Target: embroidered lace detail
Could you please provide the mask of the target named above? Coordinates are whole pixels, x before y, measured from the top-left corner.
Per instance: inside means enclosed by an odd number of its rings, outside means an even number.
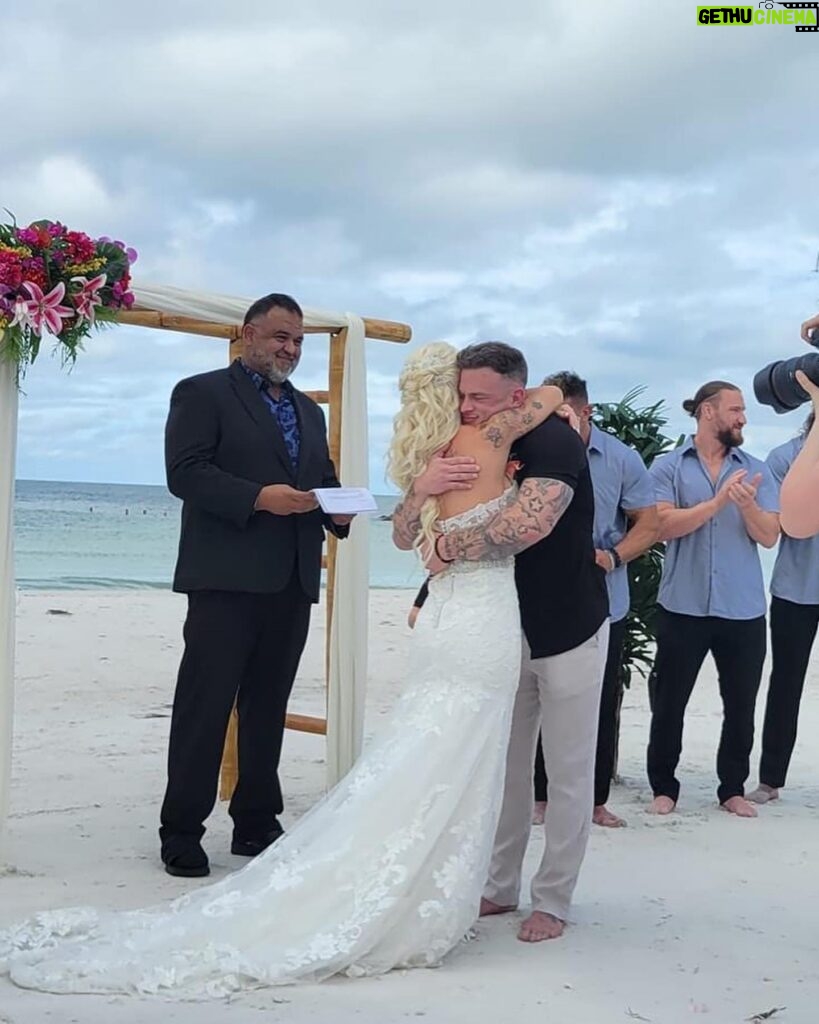
[[[167,904],[134,912],[104,912],[82,907],[45,913],[0,934],[0,965],[19,986],[64,993],[139,993],[191,999],[219,998],[245,988],[319,980],[342,972],[354,977],[382,973],[396,967],[432,966],[463,939],[474,921],[487,870],[500,807],[507,744],[520,657],[520,626],[512,563],[460,564],[432,581],[428,601],[412,635],[407,687],[388,720],[350,773],[281,840],[239,872]],[[511,498],[507,495],[441,523],[443,529],[489,519]]]

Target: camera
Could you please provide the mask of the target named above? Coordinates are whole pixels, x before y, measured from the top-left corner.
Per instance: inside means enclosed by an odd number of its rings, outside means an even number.
[[[795,379],[796,370],[800,370],[814,383],[819,385],[819,351],[772,362],[754,376],[753,386],[756,399],[760,404],[770,406],[778,413],[785,413],[797,408],[809,399],[808,395]],[[814,330],[810,337],[810,343],[819,348],[819,330]]]

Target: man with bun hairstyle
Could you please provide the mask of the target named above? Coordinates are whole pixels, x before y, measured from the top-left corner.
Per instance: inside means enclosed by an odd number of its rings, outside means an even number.
[[[755,702],[766,652],[766,596],[757,545],[772,549],[779,537],[777,486],[766,464],[741,449],[746,418],[742,393],[734,384],[718,380],[705,383],[682,408],[697,420],[696,431],[680,447],[655,459],[650,471],[654,480],[661,535],[667,546],[658,599],[657,651],[654,669],[654,696],[647,759],[648,776],[654,796],[650,812],[665,815],[675,810],[680,787],[675,774],[681,751],[685,710],[706,654],[711,653],[716,664],[724,712],[717,762],[719,804],[727,811],[741,817],[756,817],[756,808],[743,797],[753,739]]]

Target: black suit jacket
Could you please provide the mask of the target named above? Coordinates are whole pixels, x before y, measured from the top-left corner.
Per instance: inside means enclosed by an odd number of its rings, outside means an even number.
[[[180,545],[173,586],[174,591],[218,590],[271,594],[286,588],[295,570],[305,595],[314,603],[319,597],[321,553],[325,527],[343,538],[350,528],[335,526],[321,511],[283,516],[254,511],[254,503],[263,485],[281,483],[303,490],[340,485],[328,449],[324,414],[317,404],[294,388],[294,402],[300,427],[300,453],[298,469],[294,472],[279,425],[253,382],[238,362],[229,367],[181,380],[172,393],[165,439],[167,484],[172,493],[183,500]]]

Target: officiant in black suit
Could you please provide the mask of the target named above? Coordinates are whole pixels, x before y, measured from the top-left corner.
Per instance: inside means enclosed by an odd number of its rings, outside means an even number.
[[[324,529],[345,538],[351,516],[324,516],[311,489],[340,485],[329,455],[324,414],[318,405],[289,383],[303,349],[303,314],[291,297],[273,293],[253,303],[244,317],[243,356],[229,367],[182,380],[173,391],[166,428],[166,470],[169,490],[183,501],[180,543],[173,588],[188,595],[184,652],[179,669],[170,730],[167,789],[161,811],[161,857],[169,874],[195,878],[209,873],[208,859],[201,844],[205,821],[214,807],[226,730],[234,700],[239,714],[238,752],[239,780],[228,810],[233,820],[232,853],[254,857],[283,834],[278,818],[283,806],[278,770],[288,700],[307,636],[311,605],[318,600]]]

